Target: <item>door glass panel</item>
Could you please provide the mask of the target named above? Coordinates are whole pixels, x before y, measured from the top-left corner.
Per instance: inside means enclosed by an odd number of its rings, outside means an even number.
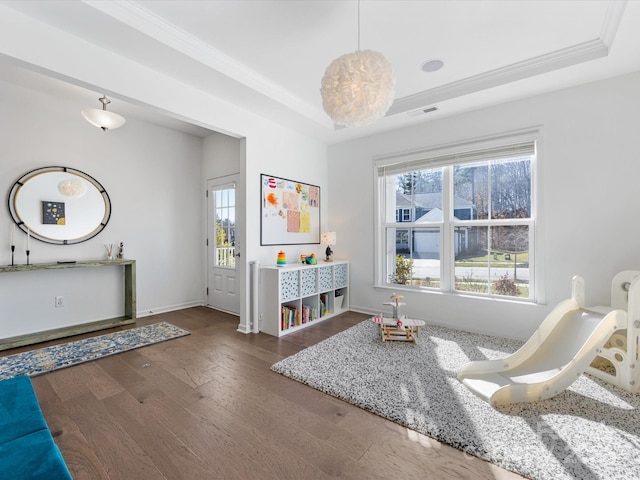
[[[215,219],[215,266],[235,268],[235,187],[224,186],[217,190],[213,196]]]

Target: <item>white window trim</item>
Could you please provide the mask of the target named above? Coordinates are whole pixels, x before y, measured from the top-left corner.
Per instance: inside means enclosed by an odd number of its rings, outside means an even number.
[[[545,267],[543,247],[545,234],[544,220],[538,215],[542,208],[543,194],[540,188],[543,172],[544,142],[542,125],[525,128],[453,143],[430,146],[418,149],[376,156],[373,157],[374,196],[377,204],[374,213],[374,275],[373,284],[374,288],[399,290],[408,290],[418,293],[436,293],[440,295],[467,296],[466,292],[456,292],[453,285],[448,285],[447,290],[400,286],[388,284],[385,278],[385,259],[380,254],[384,244],[385,220],[383,214],[384,203],[378,174],[380,167],[423,161],[429,158],[456,154],[456,152],[487,149],[501,145],[535,141],[536,145],[535,159],[531,169],[533,197],[531,207],[531,224],[535,225],[533,232],[533,248],[529,250],[530,262],[534,267],[530,282],[534,288],[534,297],[529,299],[483,295],[473,296],[473,298],[495,301],[505,301],[520,303],[544,305],[546,300],[544,287]],[[454,283],[453,262],[441,261],[441,279],[448,279]],[[451,232],[453,228],[441,228],[441,244],[450,250],[454,248]],[[443,214],[446,220],[451,214],[449,195],[443,195]],[[445,168],[442,182],[453,183],[452,179]],[[440,224],[442,222],[433,222],[418,225],[425,226]],[[473,221],[473,225],[480,226],[479,221]],[[442,256],[450,259],[451,251],[447,251],[448,257]],[[411,227],[414,223],[407,223],[406,227]],[[467,221],[458,221],[457,226]],[[516,220],[521,224],[523,220]]]

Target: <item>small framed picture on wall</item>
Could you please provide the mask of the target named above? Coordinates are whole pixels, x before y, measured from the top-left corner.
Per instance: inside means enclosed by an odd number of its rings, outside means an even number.
[[[313,185],[261,173],[261,245],[320,244],[320,187]]]

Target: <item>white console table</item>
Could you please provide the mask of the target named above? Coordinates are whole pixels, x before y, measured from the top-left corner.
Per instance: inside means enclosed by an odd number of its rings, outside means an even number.
[[[64,263],[43,263],[26,265],[0,266],[0,273],[27,272],[42,270],[110,267],[119,266],[124,267],[124,316],[113,318],[49,330],[36,332],[8,338],[0,339],[0,350],[4,350],[45,341],[94,331],[132,323],[136,322],[136,260],[116,259],[112,260],[83,261]]]

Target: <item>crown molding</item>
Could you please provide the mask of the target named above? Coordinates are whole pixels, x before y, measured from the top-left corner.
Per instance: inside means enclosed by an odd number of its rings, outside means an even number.
[[[271,100],[329,129],[336,128],[323,110],[304,101],[250,68],[150,12],[138,3],[120,0],[106,2],[98,0],[80,0],[85,4],[174,50],[224,75]],[[611,0],[598,38],[460,80],[404,97],[395,100],[386,116],[415,111],[444,101],[485,90],[608,56],[628,0]]]
[[[611,0],[605,17],[599,38],[608,48],[611,48],[624,13],[626,5],[629,2],[626,0]]]
[[[387,116],[411,111],[429,106],[443,101],[462,96],[553,71],[569,66],[607,56],[609,49],[600,39],[587,42],[500,68],[415,94],[396,99],[387,113]]]
[[[578,44],[467,78],[408,96],[396,99],[388,111],[387,116],[413,111],[427,107],[436,103],[539,75],[607,56],[614,39],[624,11],[627,1],[620,1],[612,0],[609,5],[603,23],[599,38]]]
[[[106,2],[99,0],[81,0],[87,5],[97,10],[200,63],[234,80],[284,106],[310,119],[327,128],[332,128],[333,124],[323,110],[308,103],[293,95],[279,85],[202,41],[158,17],[136,3],[119,0]]]

